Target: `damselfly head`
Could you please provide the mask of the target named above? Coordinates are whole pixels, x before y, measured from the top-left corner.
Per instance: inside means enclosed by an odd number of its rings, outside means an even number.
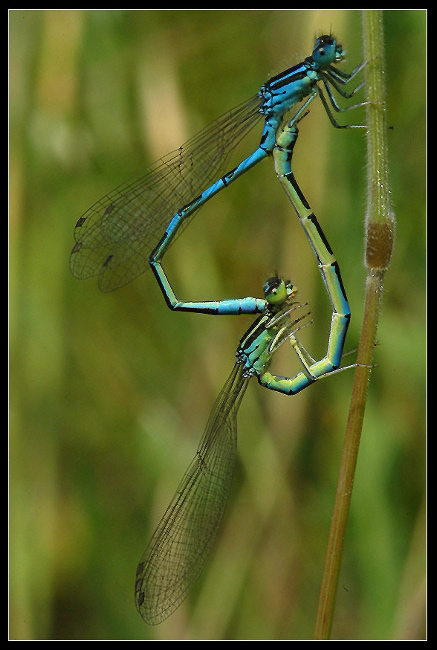
[[[337,43],[336,39],[331,35],[322,35],[316,39],[312,55],[314,62],[321,68],[325,68],[335,62],[339,62],[345,58],[345,52],[341,44]]]
[[[265,298],[270,305],[281,305],[290,296],[297,291],[293,286],[290,281],[286,281],[277,275],[275,275],[266,281],[263,287]]]

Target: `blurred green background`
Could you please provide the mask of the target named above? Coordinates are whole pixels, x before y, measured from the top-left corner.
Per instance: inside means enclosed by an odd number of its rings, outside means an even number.
[[[239,413],[239,461],[230,504],[216,551],[193,594],[168,621],[155,628],[145,625],[133,607],[135,567],[197,446],[212,405],[233,364],[235,347],[252,318],[220,318],[169,312],[150,272],[113,294],[100,294],[95,279],[79,283],[68,272],[75,221],[93,202],[151,162],[180,145],[215,117],[254,94],[266,79],[310,55],[315,35],[332,31],[347,49],[346,71],[361,61],[361,15],[359,11],[198,10],[162,11],[13,10],[9,13],[10,83],[10,639],[311,639],[353,376],[353,371],[341,373],[290,399],[263,389],[253,380]],[[424,639],[425,511],[425,90],[426,12],[385,11],[389,136],[392,196],[397,222],[394,256],[386,279],[377,346],[362,439],[332,635],[336,639]],[[276,180],[271,161],[264,161],[205,206],[165,259],[177,295],[183,299],[213,299],[261,295],[262,282],[277,269],[299,286],[302,300],[309,300],[316,324],[305,330],[305,343],[315,355],[324,355],[330,313],[321,279],[296,216]],[[364,298],[363,219],[365,208],[365,135],[360,131],[334,131],[317,101],[303,123],[294,161],[296,177],[326,232],[340,263],[353,314],[346,349],[357,346]],[[261,124],[248,137],[233,162],[237,163],[258,144]],[[288,375],[297,371],[290,353],[275,359],[277,372]],[[342,117],[360,122],[366,118],[361,109]]]

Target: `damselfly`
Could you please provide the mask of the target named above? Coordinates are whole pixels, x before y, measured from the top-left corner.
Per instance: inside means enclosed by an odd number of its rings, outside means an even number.
[[[261,386],[290,395],[298,393],[317,379],[335,371],[340,363],[346,333],[350,318],[350,312],[337,261],[317,220],[298,186],[291,169],[293,149],[299,133],[294,120],[276,133],[276,143],[273,150],[276,172],[299,217],[317,260],[333,310],[326,357],[316,362],[299,341],[296,334],[308,321],[309,312],[303,313],[305,305],[296,301],[296,287],[275,276],[264,284],[265,299],[249,299],[225,301],[226,313],[263,312],[240,340],[236,355],[236,363],[215,404],[195,456],[154,534],[138,565],[135,587],[135,600],[138,611],[148,624],[158,624],[170,615],[181,603],[197,578],[210,554],[218,533],[229,495],[236,456],[236,419],[239,406],[250,378],[256,376]],[[302,371],[292,378],[273,375],[269,369],[273,354],[286,341],[290,341],[302,365]],[[216,302],[216,313],[225,313],[219,311],[223,303]]]
[[[135,599],[137,608],[144,621],[152,625],[160,623],[171,614],[185,598],[209,557],[221,525],[230,491],[236,458],[237,438],[236,416],[250,377],[257,376],[261,385],[290,394],[301,390],[299,378],[287,379],[274,376],[267,371],[272,355],[279,345],[290,337],[302,353],[306,353],[297,341],[296,334],[299,324],[307,314],[293,318],[294,310],[301,310],[302,304],[293,301],[297,290],[280,278],[272,278],[265,283],[266,308],[242,338],[238,347],[236,363],[221,391],[212,411],[197,451],[138,565],[135,588]]]
[[[70,264],[73,275],[78,278],[97,276],[100,289],[104,291],[114,290],[126,284],[144,272],[150,263],[168,304],[173,309],[199,311],[209,313],[229,313],[222,304],[223,311],[217,312],[215,302],[182,302],[177,299],[161,267],[162,258],[170,245],[200,207],[213,196],[264,158],[272,154],[277,130],[285,114],[295,105],[305,99],[293,119],[297,121],[315,97],[320,96],[331,123],[337,128],[350,128],[362,125],[340,125],[335,121],[331,108],[340,113],[362,104],[340,108],[333,94],[333,89],[348,100],[364,85],[362,83],[349,93],[340,87],[356,76],[364,64],[358,65],[350,74],[339,70],[332,64],[341,62],[346,55],[342,47],[332,35],[323,35],[316,39],[312,54],[302,62],[273,77],[263,85],[257,94],[219,118],[179,148],[149,167],[142,175],[118,187],[89,208],[76,223],[75,232],[76,243],[72,250]],[[227,174],[221,175],[231,153],[242,139],[261,118],[265,120],[259,147]],[[321,86],[326,90],[326,98]]]

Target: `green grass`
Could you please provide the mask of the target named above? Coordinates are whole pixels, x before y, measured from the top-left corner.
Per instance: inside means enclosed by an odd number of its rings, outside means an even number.
[[[194,593],[170,619],[155,629],[144,625],[132,604],[136,563],[196,448],[215,397],[231,369],[235,347],[251,318],[214,318],[169,312],[150,272],[114,294],[101,295],[94,280],[77,282],[67,268],[76,219],[98,198],[147,164],[180,144],[221,113],[253,94],[268,77],[309,55],[315,35],[332,29],[348,51],[347,70],[361,61],[361,14],[357,11],[14,11],[10,13],[10,637],[20,639],[311,639],[353,376],[345,371],[290,399],[262,390],[255,381],[248,389],[239,416],[239,466],[222,535],[213,558]],[[384,12],[388,99],[390,181],[397,222],[394,256],[387,274],[372,375],[332,632],[332,639],[423,639],[425,405],[425,11]],[[169,253],[167,266],[177,294],[185,300],[260,295],[262,283],[276,269],[292,278],[311,305],[316,324],[305,331],[306,343],[315,354],[323,353],[329,326],[329,311],[320,277],[297,220],[274,176],[272,164],[266,160],[206,206]],[[295,158],[295,174],[327,234],[340,263],[353,314],[347,349],[357,346],[364,300],[363,236],[366,180],[364,134],[333,131],[321,107],[311,104],[311,114],[302,123]],[[277,372],[293,373],[292,358],[280,356]],[[242,155],[258,142],[256,129],[244,144]]]

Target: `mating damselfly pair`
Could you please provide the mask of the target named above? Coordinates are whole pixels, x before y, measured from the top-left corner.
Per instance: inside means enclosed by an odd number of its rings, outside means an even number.
[[[298,136],[297,124],[307,114],[309,105],[318,95],[333,126],[337,128],[366,128],[361,125],[340,125],[331,111],[342,112],[361,106],[363,102],[341,108],[334,97],[333,90],[348,100],[362,87],[362,83],[348,93],[342,88],[362,70],[363,63],[347,74],[333,65],[344,60],[345,51],[332,35],[323,35],[317,39],[311,56],[266,82],[255,96],[223,115],[182,146],[147,169],[141,176],[118,187],[92,206],[77,222],[75,230],[76,243],[71,253],[71,270],[78,279],[97,276],[100,290],[110,291],[125,285],[151,267],[170,309],[220,315],[261,314],[239,342],[235,365],[214,406],[196,454],[138,565],[135,588],[135,599],[138,610],[146,623],[159,624],[179,606],[200,573],[213,547],[227,503],[236,456],[236,418],[239,405],[249,379],[255,375],[262,386],[290,395],[297,393],[318,379],[339,368],[350,317],[350,310],[337,262],[320,225],[298,185],[291,168],[293,152]],[[297,287],[279,277],[270,278],[264,285],[264,297],[188,302],[178,300],[162,267],[162,260],[169,247],[201,206],[260,161],[268,157],[273,157],[276,174],[300,220],[317,261],[332,307],[331,325],[325,358],[314,360],[298,340],[297,331],[308,323],[308,310],[296,298]],[[285,340],[290,342],[302,365],[302,370],[294,377],[280,377],[269,372],[272,355]],[[236,146],[261,118],[264,122],[259,147],[237,166],[223,175],[224,167]],[[287,122],[284,116],[300,102],[299,108]]]

